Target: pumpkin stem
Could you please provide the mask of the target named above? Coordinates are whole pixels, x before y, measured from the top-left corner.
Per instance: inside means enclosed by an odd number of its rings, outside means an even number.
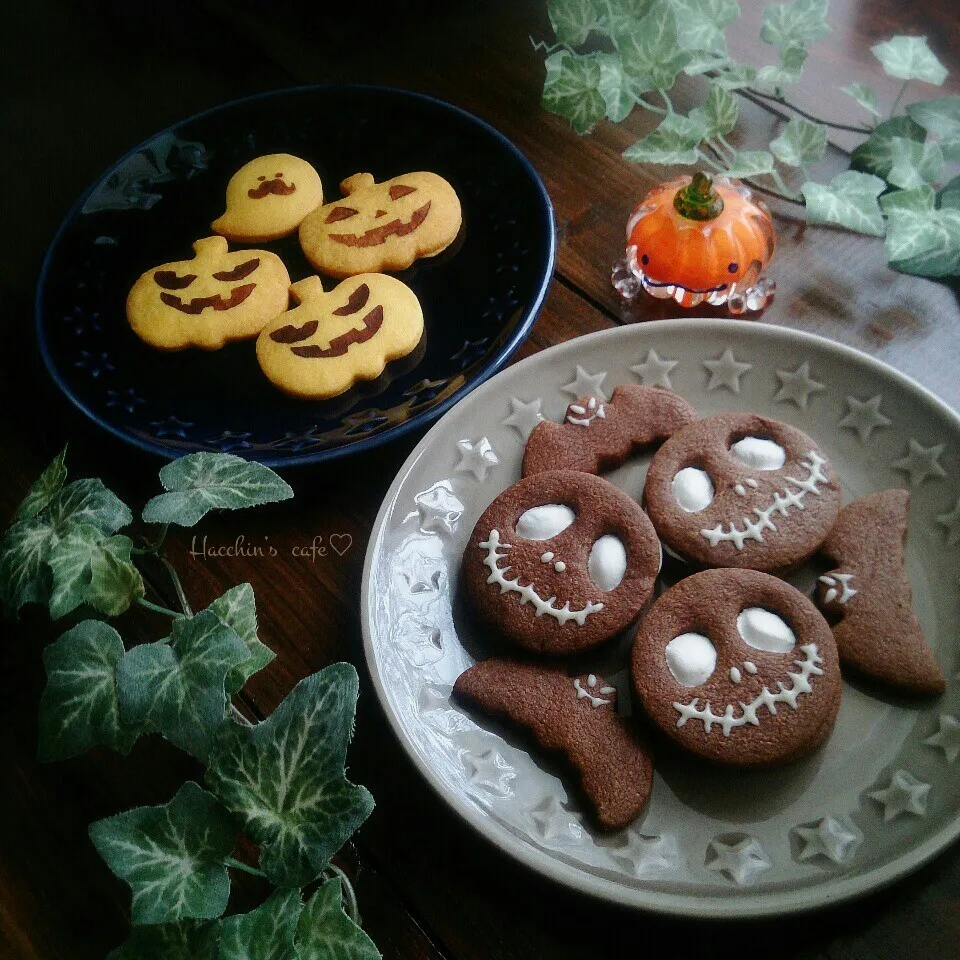
[[[713,187],[712,179],[707,175],[699,171],[694,174],[690,184],[676,192],[674,199],[674,207],[680,215],[692,220],[703,221],[715,218],[723,211],[724,203],[721,197]]]

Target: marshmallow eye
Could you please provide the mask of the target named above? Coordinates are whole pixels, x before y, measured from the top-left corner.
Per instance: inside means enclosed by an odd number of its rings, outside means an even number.
[[[677,636],[668,643],[665,649],[665,657],[668,668],[676,681],[683,686],[689,688],[696,687],[706,682],[712,675],[716,667],[717,652],[710,639],[700,633],[690,632]]]
[[[575,515],[572,509],[568,506],[560,504],[547,504],[527,509],[520,517],[515,525],[515,530],[518,536],[526,540],[547,540],[553,538],[566,529],[575,521]]]
[[[627,568],[627,555],[625,546],[618,537],[611,535],[604,535],[593,544],[588,560],[587,568],[590,578],[599,589],[606,592],[616,589],[622,581]]]
[[[769,471],[781,468],[786,460],[786,452],[783,447],[771,440],[751,436],[741,438],[730,446],[730,453],[743,465],[753,470]]]
[[[776,653],[788,653],[796,646],[797,638],[793,631],[785,621],[776,614],[760,607],[751,607],[743,610],[737,617],[737,629],[742,639],[748,646],[761,651]]]
[[[674,477],[671,483],[671,493],[681,509],[688,513],[695,513],[703,510],[711,504],[715,495],[714,485],[709,475],[700,468],[689,466],[680,470]]]

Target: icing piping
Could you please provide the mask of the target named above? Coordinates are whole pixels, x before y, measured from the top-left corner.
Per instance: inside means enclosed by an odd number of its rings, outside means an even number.
[[[588,690],[583,688],[578,677],[573,684],[577,692],[577,699],[589,699],[591,703],[592,707],[596,708],[606,704],[610,704],[612,701],[591,694]],[[599,691],[600,694],[610,694],[615,692],[616,688],[612,686],[604,686]],[[597,680],[596,675],[590,674],[587,679],[587,683],[590,688],[595,687]]]
[[[569,408],[570,412],[565,419],[569,424],[585,427],[589,427],[595,419],[606,419],[605,409],[602,403],[600,403],[596,397],[589,397],[586,407],[576,404],[572,404]],[[577,418],[571,415],[578,414]]]
[[[825,575],[818,577],[819,581],[830,587],[824,595],[824,603],[830,603],[835,600],[842,604],[846,604],[859,592],[849,585],[855,574],[850,573],[840,573],[832,576]],[[837,584],[842,589],[838,595]]]

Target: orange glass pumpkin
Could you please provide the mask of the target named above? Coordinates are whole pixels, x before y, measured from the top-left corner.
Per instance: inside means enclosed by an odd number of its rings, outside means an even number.
[[[705,302],[711,305],[724,305],[733,314],[762,309],[773,294],[774,283],[760,275],[775,254],[776,238],[769,210],[741,183],[721,177],[712,180],[699,172],[658,186],[648,193],[628,221],[625,260],[614,267],[613,284],[625,298],[631,299],[642,290],[659,299],[671,298],[684,307],[694,307]]]

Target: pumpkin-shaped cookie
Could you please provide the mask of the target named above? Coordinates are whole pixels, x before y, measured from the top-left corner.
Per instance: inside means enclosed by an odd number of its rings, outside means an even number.
[[[446,248],[456,237],[461,223],[460,201],[451,186],[444,178],[429,172],[413,172],[379,183],[368,173],[358,173],[340,184],[344,199],[318,208],[304,219],[300,226],[299,238],[306,257],[317,270],[335,277],[345,277],[367,272],[406,269],[418,258],[434,256]]]
[[[142,274],[129,293],[126,304],[127,319],[135,333],[151,346],[166,350],[179,350],[193,345],[210,350],[222,348],[226,342],[256,336],[263,327],[287,307],[290,278],[281,259],[269,251],[253,249],[229,252],[227,240],[218,235],[195,241],[193,259],[163,264]]]
[[[324,293],[320,278],[311,276],[291,286],[290,290],[299,305],[279,316],[262,331],[257,342],[257,358],[264,372],[273,383],[288,393],[305,398],[329,398],[341,394],[359,380],[373,380],[381,374],[388,362],[405,356],[413,351],[423,335],[423,316],[420,304],[412,290],[395,278],[378,274],[363,274],[344,281],[328,293]]]

